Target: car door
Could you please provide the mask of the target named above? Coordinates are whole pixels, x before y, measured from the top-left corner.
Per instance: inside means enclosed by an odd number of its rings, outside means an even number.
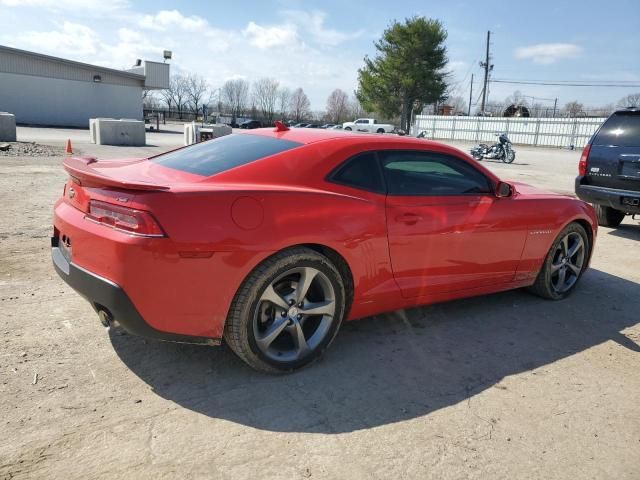
[[[369,120],[365,119],[357,119],[355,122],[355,127],[356,131],[368,132],[369,130]]]
[[[509,282],[513,280],[520,260],[527,232],[517,218],[516,202],[511,197],[499,198],[494,195],[491,180],[469,162],[452,155],[425,151],[404,151],[381,151],[379,156],[387,189],[386,209],[388,238],[393,273],[404,297],[411,297],[464,290]]]

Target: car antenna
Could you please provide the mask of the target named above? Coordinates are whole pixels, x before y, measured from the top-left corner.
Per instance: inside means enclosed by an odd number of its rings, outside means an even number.
[[[275,132],[281,132],[290,130],[288,126],[286,126],[283,122],[279,121],[275,121]]]

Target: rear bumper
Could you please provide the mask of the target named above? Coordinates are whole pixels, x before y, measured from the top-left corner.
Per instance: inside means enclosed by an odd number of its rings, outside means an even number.
[[[589,203],[607,206],[628,213],[640,213],[640,191],[635,191],[616,189],[598,186],[588,185],[583,185],[582,182],[583,177],[579,176],[575,182],[575,191],[577,196],[582,200]],[[623,198],[631,201],[632,205],[623,203]]]
[[[190,336],[159,331],[148,324],[140,314],[124,290],[117,284],[76,265],[67,259],[59,246],[59,241],[58,237],[52,237],[52,260],[56,271],[62,279],[88,301],[97,312],[105,311],[109,317],[116,321],[128,332],[132,334],[154,339],[184,343],[190,343],[212,345],[218,345],[221,340],[214,338]]]

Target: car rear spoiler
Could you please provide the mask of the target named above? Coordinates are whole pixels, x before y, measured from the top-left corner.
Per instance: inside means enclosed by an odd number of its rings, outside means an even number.
[[[90,166],[98,162],[95,157],[71,157],[63,159],[63,167],[69,174],[79,185],[87,187],[110,187],[129,190],[158,191],[163,191],[170,190],[169,186],[150,183],[142,181],[135,181],[119,180],[105,175]],[[105,162],[104,166],[108,166],[108,162]]]

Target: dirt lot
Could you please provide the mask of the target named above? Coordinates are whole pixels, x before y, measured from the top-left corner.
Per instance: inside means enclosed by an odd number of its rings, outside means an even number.
[[[0,478],[397,478],[503,478],[636,479],[640,477],[640,247],[640,222],[627,219],[619,230],[601,229],[592,266],[573,296],[557,304],[517,291],[393,313],[345,325],[325,359],[310,369],[285,377],[268,377],[250,371],[224,347],[210,348],[153,342],[115,332],[105,333],[91,307],[60,280],[51,267],[49,244],[52,203],[60,195],[65,177],[58,157],[0,158],[0,380]],[[488,163],[499,175],[570,193],[579,152],[520,148],[514,165]],[[19,128],[19,139],[62,146],[69,136],[78,150],[101,157],[143,156],[179,145],[180,134],[149,134],[147,140],[156,146],[139,149],[90,146],[87,132]]]

